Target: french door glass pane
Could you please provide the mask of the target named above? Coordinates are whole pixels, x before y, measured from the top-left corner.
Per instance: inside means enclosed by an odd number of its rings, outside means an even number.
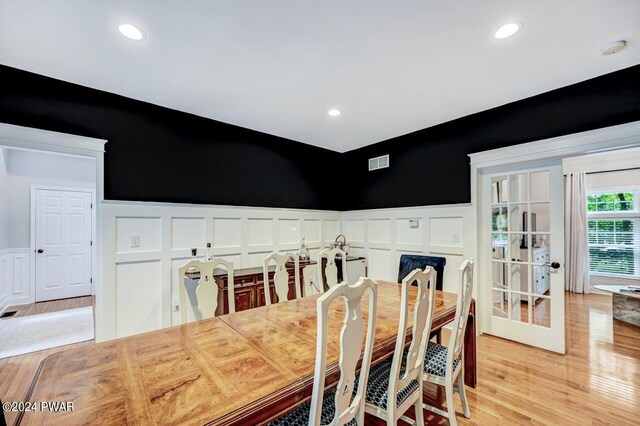
[[[506,260],[508,255],[507,251],[508,247],[508,235],[505,233],[493,233],[492,236],[492,245],[493,259]]]
[[[524,225],[523,216],[527,210],[527,204],[511,204],[509,210],[509,215],[510,219],[509,226],[509,231],[514,232],[519,232],[524,230]]]
[[[529,221],[527,225],[527,231],[534,232],[549,232],[550,228],[549,220],[550,204],[548,203],[532,203],[530,209],[531,213],[528,219]]]
[[[528,201],[528,195],[529,191],[528,184],[528,175],[526,174],[509,175],[509,202],[524,202]]]
[[[508,318],[508,293],[503,291],[497,290],[492,290],[492,293],[493,315],[502,318]]]
[[[492,207],[492,229],[495,233],[497,231],[506,232],[508,229],[508,210],[506,206],[504,207]]]
[[[549,298],[545,298],[539,297],[532,305],[532,323],[535,325],[541,326],[549,328],[551,325],[550,314],[551,302]]]
[[[492,287],[495,288],[505,290],[507,289],[507,270],[508,264],[504,262],[492,262]]]
[[[533,172],[530,174],[531,190],[531,201],[539,202],[540,201],[549,201],[549,193],[550,189],[549,184],[549,171],[540,171],[538,172]]]
[[[522,262],[523,258],[523,254],[526,253],[526,248],[523,248],[522,243],[523,245],[523,237],[525,245],[528,240],[528,236],[520,234],[512,234],[509,236],[510,240],[510,260],[513,262]]]
[[[528,296],[515,293],[510,293],[510,319],[514,321],[528,323]]]
[[[510,286],[510,291],[515,291],[527,293],[529,292],[528,287],[528,265],[513,263],[511,263],[510,270],[509,280]]]
[[[507,183],[507,176],[500,176],[492,178],[492,204],[507,203],[507,190],[508,192]]]

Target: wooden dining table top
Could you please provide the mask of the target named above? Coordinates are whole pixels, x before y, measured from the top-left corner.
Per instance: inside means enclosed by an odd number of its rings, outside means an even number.
[[[20,424],[182,424],[242,424],[253,419],[256,423],[268,413],[284,412],[310,395],[313,379],[316,351],[316,300],[319,294],[98,344],[56,353],[43,361],[27,396],[27,401],[73,401],[74,412],[26,411],[19,419]],[[378,298],[373,363],[392,355],[399,321],[401,287],[397,283],[378,281]],[[338,337],[344,314],[344,303],[333,303],[330,312],[327,377],[337,379],[339,348]],[[457,295],[438,291],[435,297],[434,328],[440,327],[452,317],[456,307]],[[368,295],[362,303],[368,305]],[[413,316],[409,315],[409,330]],[[411,287],[412,294],[418,287]]]

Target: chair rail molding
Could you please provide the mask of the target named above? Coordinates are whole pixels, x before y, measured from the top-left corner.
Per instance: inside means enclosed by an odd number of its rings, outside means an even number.
[[[96,341],[103,341],[180,324],[180,313],[173,308],[179,304],[179,268],[193,258],[191,248],[197,248],[196,259],[204,259],[207,243],[211,243],[212,255],[233,262],[235,270],[253,267],[262,267],[265,258],[274,251],[298,251],[303,236],[314,256],[340,233],[340,212],[315,210],[161,203],[108,201],[103,204],[102,241],[102,288],[98,289],[96,304],[100,303],[100,326],[96,331]]]
[[[399,260],[402,254],[421,254],[447,257],[447,271],[454,271],[461,265],[464,258],[472,257],[475,245],[472,223],[473,209],[471,204],[444,205],[347,211],[342,213],[342,229],[350,246],[349,255],[366,257],[368,270],[367,275],[373,279],[397,280]],[[457,292],[457,278],[454,273],[444,273],[444,291]]]

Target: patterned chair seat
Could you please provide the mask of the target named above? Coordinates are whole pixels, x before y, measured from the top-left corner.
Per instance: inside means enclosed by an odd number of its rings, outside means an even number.
[[[309,422],[310,410],[310,402],[307,402],[290,412],[270,423],[269,425],[280,426],[307,426]],[[335,391],[328,391],[324,393],[321,417],[321,424],[327,424],[331,422],[335,415]],[[357,424],[355,418],[350,422],[346,424],[350,426],[356,426]]]
[[[447,355],[448,351],[447,348],[435,342],[429,341],[426,353],[424,368],[425,373],[431,374],[443,377],[445,376]],[[453,370],[455,370],[461,361],[459,356],[457,359],[453,361]]]
[[[366,396],[366,402],[379,407],[385,411],[387,408],[387,393],[389,385],[389,380],[392,363],[392,361],[388,360],[371,367],[369,375]],[[416,380],[412,380],[406,387],[398,391],[397,396],[397,404],[399,405],[405,401],[413,392],[419,389],[419,384]],[[404,374],[404,370],[401,370],[400,375]]]

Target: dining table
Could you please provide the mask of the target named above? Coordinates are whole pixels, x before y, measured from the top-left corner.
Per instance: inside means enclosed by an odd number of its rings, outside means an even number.
[[[313,295],[270,305],[193,322],[133,336],[54,353],[42,361],[25,398],[25,402],[50,401],[72,403],[72,410],[62,411],[50,410],[22,411],[16,420],[16,424],[91,425],[108,424],[161,425],[218,425],[263,424],[289,411],[310,398],[313,384],[316,353],[316,299],[321,295]],[[401,284],[378,280],[375,339],[372,360],[373,365],[392,356],[397,338],[400,312]],[[344,304],[336,300],[331,306],[329,315],[326,386],[338,381],[339,333],[344,317]],[[472,302],[464,343],[465,384],[476,387],[476,354],[475,303]],[[455,319],[457,294],[436,291],[432,330],[440,329]],[[362,302],[365,322],[369,297],[365,295]],[[410,339],[413,315],[409,315],[407,339]],[[418,287],[410,287],[410,295],[414,297]]]

